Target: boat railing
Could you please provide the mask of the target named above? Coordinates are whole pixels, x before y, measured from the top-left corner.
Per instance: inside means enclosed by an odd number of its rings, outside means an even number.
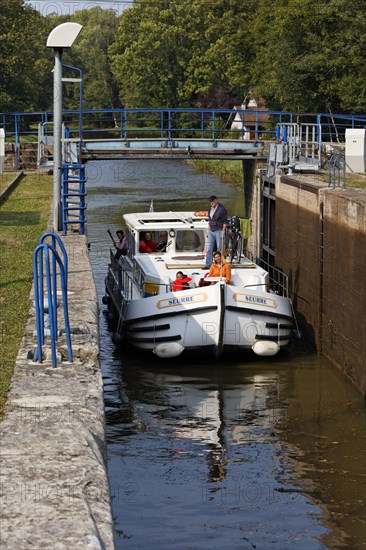
[[[122,293],[123,297],[127,301],[144,297],[146,297],[146,284],[150,284],[142,276],[139,281],[135,280],[134,269],[129,263],[125,262],[126,257],[124,256],[117,260],[112,249],[110,253],[111,260],[111,264],[114,268],[114,276],[118,285],[118,289]],[[150,295],[166,293],[171,291],[171,283],[163,283],[155,282],[152,284],[160,289]]]
[[[263,259],[257,257],[256,260],[257,265],[258,265],[267,271],[269,276],[269,280],[270,290],[281,296],[288,297],[288,279],[287,275],[280,270]]]

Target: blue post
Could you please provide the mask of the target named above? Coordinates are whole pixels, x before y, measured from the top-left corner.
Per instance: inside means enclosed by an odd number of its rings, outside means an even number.
[[[44,323],[43,304],[40,308],[41,303],[40,298],[41,295],[43,302],[43,287],[41,292],[39,286],[39,281],[42,281],[42,288],[43,286],[43,274],[41,278],[38,272],[37,255],[38,251],[42,250],[41,255],[43,251],[43,248],[37,247],[34,252],[33,259],[34,283],[34,290],[35,306],[36,320],[37,348],[34,355],[35,361],[42,361],[42,346],[44,342]],[[41,258],[41,266],[43,263],[43,255]]]
[[[15,129],[14,127],[15,133],[15,164],[16,170],[20,168],[19,158],[20,140],[20,115],[18,112],[14,117],[14,121]]]
[[[57,332],[56,323],[57,313],[55,313],[55,306],[57,309],[57,294],[53,296],[53,290],[51,282],[50,270],[49,245],[45,244],[47,245],[42,245],[44,249],[45,254],[46,276],[47,293],[48,301],[48,305],[50,324],[50,338],[51,342],[52,364],[53,367],[56,367],[57,362],[56,351],[56,344]],[[43,299],[43,296],[40,298]]]
[[[170,142],[172,140],[171,127],[171,111],[169,110],[167,111],[168,115],[168,138]]]
[[[60,257],[57,251],[53,248],[49,247],[52,251],[55,257],[60,269],[61,284],[62,297],[65,326],[65,331],[68,349],[68,358],[69,362],[73,362],[73,359],[71,343],[70,328],[68,310],[67,285],[67,276],[65,266],[62,262]],[[54,326],[56,326],[58,322],[54,321]],[[57,312],[57,308],[53,310]],[[55,295],[55,300],[58,297]]]

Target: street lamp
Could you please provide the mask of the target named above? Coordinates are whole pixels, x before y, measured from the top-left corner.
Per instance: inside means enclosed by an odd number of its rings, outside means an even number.
[[[74,22],[67,22],[59,25],[52,30],[48,37],[46,46],[54,48],[54,59],[55,63],[54,68],[53,103],[54,125],[54,142],[53,165],[53,227],[54,231],[61,230],[61,211],[60,207],[61,201],[61,183],[62,161],[62,148],[61,144],[62,136],[62,56],[63,48],[70,48],[74,42],[83,26]]]

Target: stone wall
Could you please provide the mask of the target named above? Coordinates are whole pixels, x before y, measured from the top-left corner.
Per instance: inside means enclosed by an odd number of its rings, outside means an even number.
[[[366,287],[365,283],[366,263],[366,193],[361,190],[328,189],[304,180],[299,175],[278,177],[276,184],[276,263],[289,277],[290,290],[299,322],[306,338],[317,350],[338,366],[355,385],[365,394],[366,390]]]
[[[334,192],[327,190],[323,193],[324,201],[324,283],[322,307],[322,333],[321,350],[324,355],[337,364],[356,385],[366,394],[366,232],[366,193],[348,192]]]
[[[25,334],[18,355],[3,419],[0,425],[1,446],[0,547],[5,550],[39,548],[74,550],[113,550],[115,546],[107,468],[103,384],[99,361],[99,314],[98,301],[88,254],[86,236],[70,235],[63,238],[69,259],[68,295],[73,361],[68,363],[66,337],[61,334],[57,342],[57,367],[52,367],[49,341],[45,342],[43,363],[33,361],[36,344],[34,307],[30,312]],[[61,330],[65,325],[60,306],[58,325]]]

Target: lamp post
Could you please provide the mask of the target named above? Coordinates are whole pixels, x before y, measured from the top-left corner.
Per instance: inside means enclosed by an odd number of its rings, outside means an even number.
[[[59,25],[52,30],[48,37],[46,46],[54,48],[54,73],[53,96],[54,134],[53,173],[53,230],[58,231],[62,229],[61,224],[61,184],[62,162],[62,55],[63,49],[71,47],[83,26],[73,22],[67,22]]]

